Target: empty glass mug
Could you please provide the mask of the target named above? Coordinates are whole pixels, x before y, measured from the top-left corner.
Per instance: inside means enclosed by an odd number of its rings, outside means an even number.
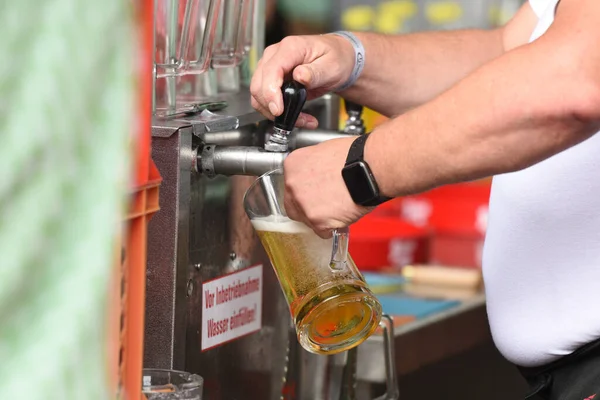
[[[321,354],[334,354],[358,346],[377,329],[382,313],[381,305],[369,289],[347,251],[348,243],[348,229],[335,231],[331,239],[325,241],[305,225],[288,218],[284,208],[284,179],[281,169],[267,173],[257,179],[247,191],[244,198],[245,210],[269,257],[288,303],[300,344],[308,351]]]
[[[208,70],[212,51],[212,46],[216,32],[222,0],[155,0],[155,22],[154,39],[155,43],[154,64],[157,77],[174,76],[184,74],[200,74]]]
[[[219,21],[219,15],[223,0],[155,0],[154,27],[154,101],[153,110],[154,114],[160,117],[166,117],[191,108],[191,103],[195,102],[198,94],[203,98],[205,82],[210,78],[208,73],[211,59],[213,45]]]
[[[145,396],[147,400],[202,400],[203,396],[203,378],[197,375],[186,372],[180,371],[161,369],[143,369],[142,392]]]
[[[213,68],[225,68],[239,65],[251,49],[253,37],[253,23],[255,11],[255,0],[226,0],[220,10],[217,30],[211,56],[212,58],[211,64]]]

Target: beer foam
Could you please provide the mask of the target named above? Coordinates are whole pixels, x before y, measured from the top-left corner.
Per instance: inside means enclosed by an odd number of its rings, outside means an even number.
[[[283,216],[269,216],[250,220],[255,230],[269,232],[287,233],[289,234],[310,233],[314,232],[308,227],[300,222],[295,221]]]

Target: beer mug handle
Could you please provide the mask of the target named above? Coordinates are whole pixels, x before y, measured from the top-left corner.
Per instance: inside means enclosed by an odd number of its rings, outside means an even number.
[[[332,269],[341,269],[345,267],[347,261],[348,255],[349,232],[349,228],[345,227],[347,228],[337,229],[333,231],[333,242],[332,255],[330,265]]]
[[[395,365],[394,336],[394,328],[393,321],[390,316],[383,314],[380,322],[380,326],[383,330],[384,357],[385,361],[386,379],[386,392],[387,393],[373,400],[397,400],[399,397],[399,392]]]

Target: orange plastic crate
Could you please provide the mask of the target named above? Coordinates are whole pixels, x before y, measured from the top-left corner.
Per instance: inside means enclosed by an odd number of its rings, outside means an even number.
[[[141,392],[143,357],[144,322],[147,242],[147,229],[148,223],[153,214],[159,210],[159,189],[160,181],[154,180],[154,184],[149,184],[133,193],[131,199],[131,205],[127,218],[123,223],[123,230],[117,250],[117,260],[112,288],[113,298],[113,308],[111,323],[113,341],[111,364],[117,366],[113,371],[113,383],[119,398],[129,400],[137,400],[141,398]]]
[[[141,394],[143,359],[143,352],[147,242],[147,228],[150,217],[159,210],[159,188],[161,181],[160,175],[151,158],[152,80],[153,24],[154,0],[135,0],[131,3],[134,7],[137,27],[138,57],[137,123],[132,135],[132,146],[135,150],[134,159],[134,188],[130,194],[128,211],[123,220],[121,231],[116,242],[113,279],[110,289],[108,362],[109,366],[110,387],[116,398],[126,400],[140,400],[146,397]]]
[[[150,219],[159,209],[159,190],[161,179],[155,166],[151,161],[148,183],[131,193],[128,212],[122,224],[121,231],[116,244],[113,279],[110,290],[109,341],[109,362],[112,393],[116,393],[116,398],[126,400],[138,400],[143,398],[141,391],[143,360],[143,351],[147,246],[147,229]]]

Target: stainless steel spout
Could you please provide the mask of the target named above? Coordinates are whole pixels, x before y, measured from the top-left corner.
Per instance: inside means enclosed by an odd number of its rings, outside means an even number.
[[[289,148],[293,150],[294,149],[315,145],[329,140],[342,138],[346,138],[354,135],[334,130],[324,130],[320,129],[314,130],[296,129],[290,136]]]
[[[286,112],[274,120],[274,128],[270,133],[266,133],[267,129],[264,125],[230,131],[214,132],[207,132],[199,136],[203,144],[195,158],[194,169],[210,178],[220,175],[230,176],[237,175],[259,176],[267,172],[277,169],[282,169],[284,161],[290,151],[300,148],[315,145],[329,140],[358,135],[364,133],[364,127],[361,116],[362,106],[346,102],[348,113],[352,115],[344,132],[321,129],[313,130],[293,129],[306,98],[306,90],[296,82],[287,82],[283,88],[284,100]],[[264,136],[264,148],[256,140]]]
[[[235,175],[242,175],[259,176],[267,172],[283,168],[283,163],[288,154],[287,152],[270,152],[258,147],[225,146],[209,145],[203,147],[202,151],[197,155],[196,170],[210,178],[220,175],[232,176]]]
[[[221,144],[228,143],[240,143],[244,136],[243,132],[237,131],[228,131],[205,136],[206,140],[212,139],[215,143],[205,144],[202,149],[198,151],[195,167],[196,171],[205,175],[210,178],[220,175],[230,176],[235,175],[245,175],[258,176],[275,169],[283,168],[283,163],[289,152],[277,152],[269,151],[257,146],[230,146]],[[290,135],[289,150],[315,145],[330,140],[350,136],[345,133],[332,130],[296,130]]]

